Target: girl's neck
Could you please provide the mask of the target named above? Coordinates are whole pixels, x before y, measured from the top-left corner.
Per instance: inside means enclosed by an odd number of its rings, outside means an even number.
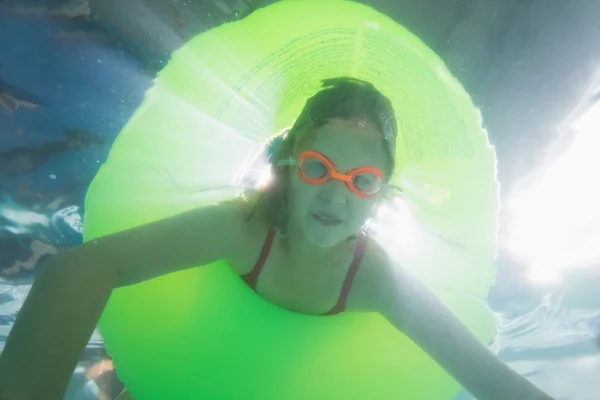
[[[355,237],[349,238],[331,247],[321,247],[309,242],[305,238],[300,231],[293,229],[286,229],[283,234],[278,229],[277,232],[282,246],[292,262],[295,264],[305,265],[329,263],[334,263],[347,257],[349,253],[352,253],[354,247]]]

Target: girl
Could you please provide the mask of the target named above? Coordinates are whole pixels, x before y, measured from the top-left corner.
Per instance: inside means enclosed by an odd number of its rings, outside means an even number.
[[[113,289],[125,285],[130,285],[183,269],[225,259],[247,284],[260,295],[279,306],[296,312],[326,316],[343,312],[368,311],[380,313],[424,350],[478,399],[551,399],[536,387],[504,365],[483,345],[421,284],[398,266],[393,266],[385,251],[365,233],[363,226],[389,190],[388,181],[393,170],[397,127],[391,103],[369,83],[347,78],[325,80],[323,89],[308,101],[296,122],[271,156],[274,178],[270,184],[245,198],[195,210],[86,243],[51,258],[40,273],[17,319],[0,360],[0,393],[9,400],[59,399]]]

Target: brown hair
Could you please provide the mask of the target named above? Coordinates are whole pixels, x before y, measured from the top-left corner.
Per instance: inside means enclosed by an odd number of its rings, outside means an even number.
[[[395,114],[391,102],[370,83],[352,78],[343,77],[323,80],[321,90],[307,101],[297,120],[291,128],[274,138],[268,145],[269,159],[271,166],[272,178],[269,184],[260,190],[255,209],[259,216],[263,217],[269,226],[277,228],[281,232],[285,232],[288,217],[287,200],[288,187],[291,168],[274,168],[277,161],[290,157],[296,145],[303,140],[307,138],[308,134],[333,119],[339,119],[355,121],[361,124],[368,124],[375,127],[381,138],[388,158],[388,165],[387,176],[391,176],[395,166],[395,144],[397,133],[397,127]]]

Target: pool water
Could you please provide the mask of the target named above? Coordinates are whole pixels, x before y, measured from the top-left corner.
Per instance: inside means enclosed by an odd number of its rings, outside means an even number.
[[[596,155],[600,149],[600,51],[594,45],[600,37],[600,3],[548,5],[547,0],[508,1],[502,6],[470,0],[444,2],[444,14],[433,0],[421,2],[407,1],[366,1],[411,28],[440,54],[473,95],[498,153],[503,202],[497,282],[488,300],[498,322],[498,335],[494,346],[501,359],[549,393],[570,400],[594,400],[600,397],[600,256],[600,189],[596,175],[600,168]],[[47,2],[33,0],[0,2],[0,175],[0,349],[35,278],[36,269],[44,259],[81,242],[84,191],[107,156],[112,141],[140,103],[155,74],[168,57],[167,53],[196,31],[187,24],[190,15],[183,13],[178,23],[165,23],[158,32],[133,32],[137,20],[123,20],[132,5],[123,10],[113,2],[70,0]],[[110,399],[122,388],[103,349],[101,336],[95,332],[73,378],[66,399]],[[204,1],[202,19],[205,28],[242,17],[268,1]],[[156,8],[165,7],[166,1],[146,2]],[[461,393],[456,400],[470,400],[468,393]],[[198,2],[190,1],[190,7],[200,7]]]

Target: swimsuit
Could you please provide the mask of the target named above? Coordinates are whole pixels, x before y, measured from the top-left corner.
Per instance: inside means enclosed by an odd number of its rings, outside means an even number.
[[[364,254],[367,242],[367,235],[361,234],[358,239],[352,262],[344,280],[342,288],[336,304],[332,309],[321,315],[334,315],[345,311],[346,300],[354,278]],[[257,281],[267,259],[269,254],[275,233],[275,228],[270,228],[259,258],[252,270],[247,274],[243,275],[242,278],[252,290],[256,292]]]

